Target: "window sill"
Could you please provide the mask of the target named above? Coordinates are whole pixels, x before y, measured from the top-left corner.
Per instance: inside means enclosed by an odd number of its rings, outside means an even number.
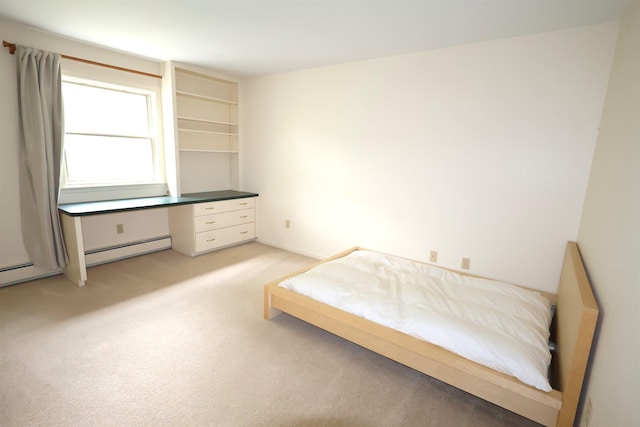
[[[112,200],[151,197],[166,196],[168,192],[166,183],[157,183],[155,184],[142,184],[130,185],[108,186],[95,187],[67,188],[61,189],[58,204],[90,202]]]

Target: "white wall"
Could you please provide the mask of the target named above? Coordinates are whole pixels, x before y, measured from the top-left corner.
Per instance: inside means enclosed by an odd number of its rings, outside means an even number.
[[[169,235],[168,224],[168,208],[147,209],[83,217],[82,222],[85,251],[91,251],[97,249],[130,243]],[[118,235],[116,226],[120,223],[125,232]]]
[[[0,269],[28,263],[30,262],[22,241],[19,201],[18,165],[19,157],[19,132],[16,66],[15,57],[9,54],[6,48],[0,54],[0,130],[0,201]],[[3,39],[15,43],[58,52],[68,55],[156,74],[162,74],[162,66],[161,62],[104,49],[28,28],[8,21],[0,21]],[[125,223],[125,237],[115,234],[115,227],[109,227],[113,232],[112,236],[104,230],[89,230],[91,246],[102,247],[119,244],[124,240],[134,241],[144,230],[145,238],[155,237],[169,234],[167,217],[166,213],[154,215],[151,220],[133,215],[126,215],[118,219],[118,223]],[[46,273],[45,270],[26,268],[0,274],[0,283],[23,280],[31,276]],[[102,227],[111,222],[110,217],[106,216],[94,221]],[[129,235],[127,230],[139,230]]]
[[[640,359],[640,100],[640,6],[637,2],[622,22],[589,182],[578,239],[579,244],[601,311],[585,401],[592,400],[591,426],[640,426],[640,411],[637,406],[640,395],[640,371],[637,366]]]
[[[250,79],[242,83],[241,112],[241,144],[244,190],[259,192],[258,235],[262,242],[321,257],[357,245],[424,260],[431,249],[439,251],[438,264],[459,269],[461,257],[471,257],[471,272],[555,292],[567,239],[575,241],[615,44],[617,23],[601,25],[481,43]],[[286,218],[291,221],[291,229],[284,228]]]

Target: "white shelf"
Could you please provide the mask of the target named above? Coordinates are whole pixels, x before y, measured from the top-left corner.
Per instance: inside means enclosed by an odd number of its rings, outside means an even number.
[[[232,154],[236,154],[239,152],[236,150],[215,150],[203,149],[199,149],[183,148],[185,149],[181,149],[178,151],[185,152],[191,152],[212,153]]]
[[[238,105],[237,101],[212,97],[189,92],[176,90],[176,95],[185,96],[213,102],[226,104],[231,105]]]
[[[180,115],[176,117],[179,120],[184,120],[197,122],[223,125],[234,126],[238,126],[238,122],[228,122],[217,120],[206,119],[193,117],[181,116]]]
[[[179,129],[178,132],[180,143],[179,151],[215,152],[237,152],[238,146],[238,135],[221,132],[186,129]]]
[[[232,133],[222,132],[203,130],[199,130],[183,128],[178,128],[179,131],[185,132],[189,132],[205,134],[217,135],[234,136],[238,136],[238,133]]]

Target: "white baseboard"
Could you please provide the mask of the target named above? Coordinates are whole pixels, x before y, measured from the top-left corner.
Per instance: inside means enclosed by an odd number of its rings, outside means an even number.
[[[0,271],[0,287],[7,286],[27,281],[60,274],[62,271],[61,269],[49,270],[33,266],[31,263],[15,266]]]
[[[284,250],[320,260],[327,258],[329,255],[324,256],[322,255],[310,252],[297,248],[285,245],[274,243],[257,237],[256,241],[263,244]]]

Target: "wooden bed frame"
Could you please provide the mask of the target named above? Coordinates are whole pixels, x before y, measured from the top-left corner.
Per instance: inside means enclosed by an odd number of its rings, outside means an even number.
[[[558,349],[553,354],[551,383],[554,389],[548,393],[527,385],[512,377],[495,371],[465,359],[439,347],[277,286],[284,279],[297,275],[325,262],[342,257],[361,248],[355,247],[269,283],[264,288],[264,317],[269,319],[278,314],[284,312],[444,382],[546,426],[573,427],[598,315],[598,308],[587,277],[576,242],[568,242],[557,295],[550,295],[557,305],[551,332]]]

